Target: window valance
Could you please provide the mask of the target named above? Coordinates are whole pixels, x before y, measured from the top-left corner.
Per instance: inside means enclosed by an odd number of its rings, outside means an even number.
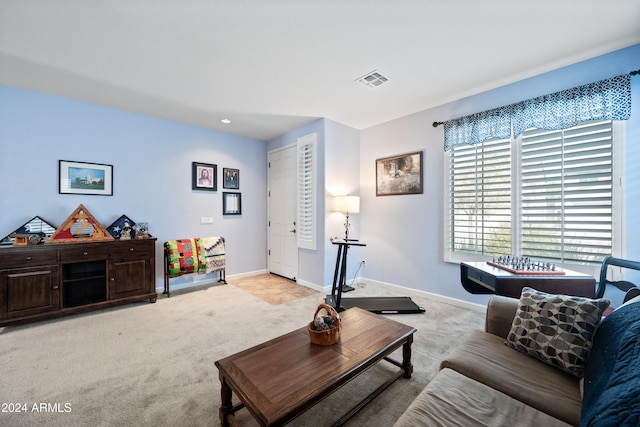
[[[630,74],[626,74],[524,101],[444,122],[444,147],[446,151],[460,144],[478,144],[490,138],[507,138],[511,136],[517,137],[527,128],[536,128],[550,130],[558,130],[574,126],[582,122],[593,120],[628,120],[631,113],[631,97]]]

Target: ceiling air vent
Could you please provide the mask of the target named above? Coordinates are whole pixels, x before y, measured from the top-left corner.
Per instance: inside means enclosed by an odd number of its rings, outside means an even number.
[[[368,87],[374,88],[378,87],[388,81],[388,78],[384,76],[376,70],[375,70],[357,79],[356,81]]]

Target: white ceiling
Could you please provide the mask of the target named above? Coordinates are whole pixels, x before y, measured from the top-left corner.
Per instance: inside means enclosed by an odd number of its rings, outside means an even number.
[[[358,129],[368,127],[622,48],[640,43],[640,1],[636,0],[163,0],[0,0],[0,83],[31,89],[265,140],[269,140],[323,116]],[[354,80],[375,69],[390,79],[387,83],[372,90]],[[232,119],[232,124],[221,124],[222,117]]]

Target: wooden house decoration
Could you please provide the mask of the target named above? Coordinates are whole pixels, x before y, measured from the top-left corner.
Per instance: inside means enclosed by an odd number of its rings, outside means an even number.
[[[113,236],[95,218],[81,203],[73,212],[60,226],[50,238],[45,243],[67,243],[86,242],[114,240]]]

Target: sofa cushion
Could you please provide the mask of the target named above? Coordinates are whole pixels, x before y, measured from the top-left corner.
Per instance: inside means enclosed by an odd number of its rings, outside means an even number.
[[[506,338],[509,332],[519,304],[519,300],[515,298],[507,297],[496,295],[491,298],[488,303],[485,319],[485,331],[501,337]]]
[[[578,377],[582,377],[585,362],[591,348],[594,334],[600,322],[603,313],[611,302],[606,299],[592,299],[581,297],[549,294],[525,287],[522,291],[519,305],[506,341],[507,345],[515,349],[574,375]]]
[[[432,380],[397,421],[393,427],[439,426],[443,427],[456,426],[511,426],[522,425],[525,419],[527,425],[536,426],[569,426],[569,425],[487,386],[450,369],[442,369]]]
[[[617,309],[603,320],[596,334],[590,356],[585,366],[583,409],[581,419],[581,426],[618,426],[637,425],[640,418],[640,352],[640,302],[635,299]]]
[[[444,357],[440,364],[440,368],[449,368],[510,396],[524,403],[572,425],[578,425],[580,416],[581,400],[578,378],[509,347],[504,344],[505,339],[492,334],[477,330]]]

